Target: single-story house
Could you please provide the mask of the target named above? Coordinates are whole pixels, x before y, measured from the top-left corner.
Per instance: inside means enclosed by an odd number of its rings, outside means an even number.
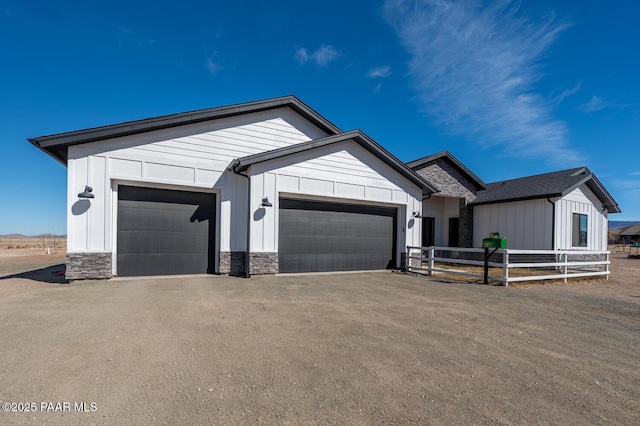
[[[31,143],[68,167],[67,278],[71,280],[131,276],[215,273],[242,275],[284,272],[370,270],[400,267],[406,245],[420,245],[420,222],[414,218],[419,214],[423,197],[438,192],[430,183],[359,130],[343,132],[294,96],[285,97],[165,116],[29,139]]]
[[[427,230],[435,221],[435,228],[441,231],[435,239],[423,233],[422,246],[430,245],[456,247],[481,247],[482,240],[494,231],[507,238],[507,247],[514,249],[541,250],[584,250],[599,251],[607,249],[608,213],[620,213],[618,205],[594,174],[584,167],[485,184],[448,152],[443,152],[408,163],[410,167],[430,182],[439,192],[426,196],[423,202],[423,214]],[[457,210],[455,198],[459,203]],[[443,204],[449,208],[442,209]]]
[[[217,273],[248,276],[252,274],[386,269],[402,267],[407,246],[479,247],[483,238],[496,231],[507,238],[509,248],[606,250],[608,213],[620,212],[617,203],[586,167],[487,184],[446,151],[405,164],[359,130],[344,132],[292,95],[273,99],[183,113],[28,139],[31,143],[68,167],[67,278],[71,280],[109,277]]]
[[[633,244],[640,243],[640,224],[633,224],[635,225],[630,225],[619,230],[618,231],[619,239],[620,243],[625,244]]]
[[[494,231],[499,232],[508,239],[508,247],[515,249],[542,250],[583,250],[602,251],[607,250],[608,238],[608,214],[621,212],[617,203],[593,173],[586,166],[565,170],[488,184],[488,190],[478,192],[477,197],[472,203],[474,211],[474,245],[480,246],[483,237]]]

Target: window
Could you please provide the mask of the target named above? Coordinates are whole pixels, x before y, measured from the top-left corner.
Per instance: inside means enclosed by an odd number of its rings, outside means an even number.
[[[573,213],[572,230],[572,247],[587,247],[587,238],[588,220],[588,216],[584,214]]]

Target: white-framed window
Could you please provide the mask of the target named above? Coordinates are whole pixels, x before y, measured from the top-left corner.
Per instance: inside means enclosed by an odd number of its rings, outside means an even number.
[[[572,247],[587,247],[588,237],[588,216],[585,214],[573,213],[572,222]]]

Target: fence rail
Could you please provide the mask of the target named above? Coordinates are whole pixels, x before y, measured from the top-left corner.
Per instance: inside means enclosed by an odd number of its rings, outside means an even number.
[[[512,282],[535,281],[554,279],[562,279],[566,282],[570,278],[598,276],[604,276],[608,279],[610,272],[610,251],[558,250],[524,250],[502,249],[492,250],[489,257],[485,259],[486,253],[485,249],[443,247],[424,247],[408,246],[406,254],[406,267],[409,272],[426,272],[429,276],[435,272],[479,278],[486,278],[490,281],[499,282],[506,286]],[[490,275],[484,268],[502,269],[501,275]],[[463,269],[453,269],[461,265],[470,267]],[[483,268],[478,273],[478,267]]]

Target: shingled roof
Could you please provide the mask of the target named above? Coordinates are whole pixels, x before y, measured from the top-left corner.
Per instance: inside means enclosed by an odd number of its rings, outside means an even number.
[[[563,197],[581,185],[585,183],[611,213],[617,213],[621,212],[617,203],[596,177],[587,167],[580,167],[555,172],[502,181],[488,184],[488,189],[477,192],[477,199],[470,204],[477,205],[553,197]]]
[[[626,227],[622,229],[618,230],[618,234],[622,236],[640,236],[640,224],[635,224]]]

